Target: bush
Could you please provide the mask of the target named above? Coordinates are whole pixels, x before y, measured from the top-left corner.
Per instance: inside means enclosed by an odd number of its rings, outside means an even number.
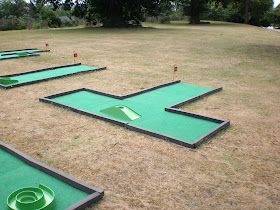
[[[19,30],[26,29],[27,27],[27,23],[25,19],[23,18],[17,18],[13,16],[8,17],[10,18],[5,19],[1,19],[0,22],[0,30],[4,31],[7,30]]]
[[[48,28],[48,21],[46,20],[33,20],[32,23],[32,29],[37,29]]]
[[[61,16],[60,19],[61,23],[61,27],[66,27],[77,26],[79,21],[77,20],[79,19],[74,16],[70,17],[70,18],[67,16]]]
[[[66,16],[61,16],[60,19],[62,28],[63,27],[67,26],[66,27],[72,26],[72,22],[71,19]]]
[[[34,4],[32,1],[28,4],[23,0],[0,0],[0,30],[19,30],[28,28],[29,29],[38,29],[52,27],[62,27],[66,26],[69,27],[73,26],[77,26],[79,22],[79,19],[73,16],[72,17],[73,12],[69,10],[65,10],[61,8],[54,11],[52,7],[48,6],[45,6],[42,2]],[[68,0],[67,4],[71,5],[71,2]]]
[[[17,26],[16,30],[20,30],[28,28],[27,27],[27,22],[24,18],[20,18]]]
[[[47,20],[48,22],[48,26],[50,27],[57,28],[55,27],[60,27],[61,25],[61,21],[59,17],[56,12],[55,12],[49,7],[42,7],[40,12],[39,15],[41,20]]]

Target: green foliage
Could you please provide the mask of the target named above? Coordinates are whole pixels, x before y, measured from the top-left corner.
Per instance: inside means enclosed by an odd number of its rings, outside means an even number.
[[[265,19],[269,24],[270,26],[270,24],[275,26],[280,27],[280,5],[277,6],[277,7],[268,11],[265,15]]]
[[[215,20],[233,22],[240,23],[244,22],[244,14],[240,13],[240,6],[238,3],[232,2],[228,4],[225,5],[224,3],[220,2],[213,2],[209,3],[209,8],[208,12],[202,17],[208,20]]]
[[[65,1],[62,5],[62,9],[65,11],[70,11],[72,7],[73,7],[75,3],[71,0],[65,0]]]
[[[13,16],[17,18],[24,16],[28,14],[27,7],[27,3],[23,0],[3,0],[5,1],[0,1],[0,18],[8,18],[11,16]]]
[[[241,11],[240,5],[237,3],[233,2],[229,4],[228,4],[226,8],[225,9],[225,15],[224,20],[229,22],[242,23],[244,22],[244,13],[239,11]]]
[[[5,19],[1,19],[0,22],[0,30],[4,31],[7,30],[17,30],[26,29],[27,27],[26,21],[22,18],[18,18],[15,16],[9,16],[9,17]]]
[[[84,18],[87,22],[88,25],[96,25],[99,19],[101,19],[99,15],[95,13],[95,9],[91,5],[87,4],[84,2],[80,3],[78,2],[75,7],[73,13],[73,15],[80,18]]]
[[[243,23],[245,20],[246,4],[248,8],[248,18],[249,24],[260,26],[261,25],[267,25],[268,23],[266,17],[265,19],[265,15],[272,7],[273,1],[271,0],[249,0],[249,5],[247,0],[236,0],[232,1],[212,1],[208,5],[209,7],[209,11],[205,15],[204,17],[211,20],[222,20],[232,22]]]
[[[124,27],[132,25],[139,25],[144,19],[144,15],[148,14],[153,16],[157,16],[166,13],[167,9],[171,3],[170,1],[164,0],[159,1],[157,0],[144,0],[140,1],[130,0],[85,0],[87,1],[76,5],[74,12],[75,15],[85,18],[89,22],[95,24],[100,21],[105,27]]]
[[[77,18],[73,17],[71,9],[74,4],[72,0],[67,0],[62,3],[61,0],[31,0],[30,3],[26,3],[25,0],[6,0],[2,1],[0,0],[0,30],[16,30],[28,28],[36,29],[50,27],[73,26],[77,26],[78,22]],[[61,5],[61,9],[58,9],[60,6]]]
[[[49,7],[42,7],[41,11],[39,13],[40,19],[43,20],[47,20],[48,22],[48,26],[51,27],[60,27],[61,23],[60,19],[57,13],[54,11]]]
[[[273,4],[273,0],[251,0],[250,5],[249,13],[251,18],[250,17],[249,23],[253,25],[261,26],[265,24],[265,18],[264,20],[265,13],[271,9],[272,9]]]
[[[224,20],[225,18],[225,13],[226,13],[224,8],[223,7],[222,3],[219,3],[217,4],[213,2],[209,4],[209,9],[208,14],[207,12],[204,16],[205,19],[215,20],[216,21]]]

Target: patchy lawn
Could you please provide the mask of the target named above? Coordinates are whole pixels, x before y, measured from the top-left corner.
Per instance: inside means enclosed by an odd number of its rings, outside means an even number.
[[[105,198],[91,208],[104,209],[131,209],[135,208],[154,209],[185,209],[189,208],[206,209],[214,208],[223,209],[277,209],[280,205],[280,61],[280,33],[248,25],[215,22],[209,25],[196,26],[177,23],[166,25],[143,24],[147,28],[131,29],[76,28],[40,30],[6,31],[0,33],[0,51],[28,48],[45,49],[45,42],[49,42],[51,53],[41,53],[41,56],[0,61],[0,75],[8,74],[73,63],[73,51],[78,53],[77,61],[90,66],[107,66],[107,70],[77,75],[7,90],[1,89],[0,130],[0,140],[36,159],[97,187],[105,190]],[[85,87],[115,94],[125,94],[172,80],[174,63],[179,67],[175,77],[183,82],[210,87],[224,87],[223,91],[181,108],[190,111],[231,121],[231,126],[214,137],[197,149],[193,150],[146,135],[128,131],[121,127],[43,103],[37,101],[40,97],[81,87]]]

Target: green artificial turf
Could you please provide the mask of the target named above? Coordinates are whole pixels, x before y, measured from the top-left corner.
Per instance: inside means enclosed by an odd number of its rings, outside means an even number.
[[[177,83],[172,85],[171,85],[121,100],[108,97],[86,91],[81,91],[53,98],[52,100],[83,110],[104,116],[120,120],[139,127],[174,137],[190,143],[194,142],[195,140],[219,125],[218,123],[168,112],[164,111],[165,107],[169,106],[206,92],[212,90],[212,88],[204,87],[183,83]],[[127,106],[142,116],[143,117],[131,121],[101,112],[102,110],[116,105],[123,105]]]
[[[93,69],[97,69],[97,67],[93,67],[84,65],[78,65],[74,66],[64,67],[61,68],[46,70],[38,72],[30,73],[25,74],[16,76],[10,76],[9,78],[13,80],[17,80],[19,81],[12,84],[14,84],[36,80],[44,79],[54,77],[70,74]]]
[[[80,200],[88,196],[89,194],[84,192],[65,183],[47,174],[28,165],[19,159],[4,150],[0,149],[0,198],[0,209],[4,210],[8,209],[7,204],[7,199],[10,194],[16,190],[21,188],[28,187],[38,187],[39,184],[42,184],[48,187],[54,191],[56,202],[54,210],[61,210],[66,208],[70,206]]]
[[[33,49],[31,50],[24,50],[14,51],[4,52],[0,52],[0,60],[3,59],[10,58],[14,58],[22,56],[26,56],[25,53],[28,55],[31,55],[31,53],[42,51],[37,49]]]

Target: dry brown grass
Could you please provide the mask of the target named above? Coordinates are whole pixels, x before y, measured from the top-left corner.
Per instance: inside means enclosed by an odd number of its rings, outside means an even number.
[[[88,65],[107,66],[107,70],[98,72],[83,74],[7,90],[0,90],[1,97],[0,122],[1,141],[11,145],[34,158],[86,182],[105,190],[105,195],[102,201],[92,207],[98,209],[246,209],[277,209],[280,205],[280,131],[279,127],[280,123],[280,85],[279,74],[280,34],[269,30],[246,25],[215,23],[210,25],[192,26],[179,24],[167,25],[147,25],[155,28],[127,29],[80,28],[0,32],[0,50],[18,49],[34,47],[43,48],[46,40],[50,45],[51,53],[43,53],[37,57],[0,61],[0,75],[71,63],[74,49],[78,52],[78,61]],[[117,126],[46,104],[38,102],[38,98],[44,96],[81,87],[86,87],[116,94],[124,94],[172,80],[172,67],[175,62],[179,66],[176,77],[184,82],[211,87],[224,86],[223,91],[187,106],[183,109],[231,121],[231,126],[197,149],[192,150],[145,135],[129,131]]]

